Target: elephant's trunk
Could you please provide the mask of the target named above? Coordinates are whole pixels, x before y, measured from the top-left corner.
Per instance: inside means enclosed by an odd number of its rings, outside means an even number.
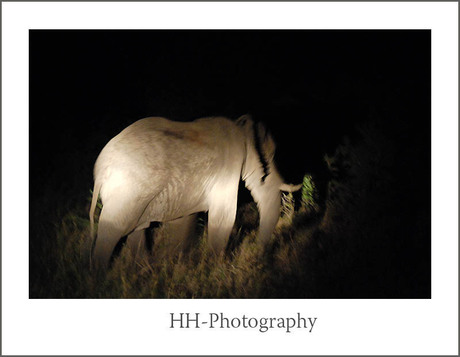
[[[277,172],[275,167],[273,165],[271,173],[263,183],[257,175],[252,175],[246,178],[246,185],[250,191],[258,207],[260,219],[259,228],[258,241],[263,244],[268,242],[280,216],[281,196],[280,186],[283,181]]]
[[[266,197],[265,200],[258,203],[260,217],[260,221],[258,238],[258,242],[264,245],[269,241],[275,227],[278,221],[280,215],[280,211],[281,197],[280,191],[271,193],[270,197]]]
[[[302,184],[295,185],[291,184],[282,183],[280,186],[280,190],[284,192],[288,192],[290,193],[298,191],[302,186]]]

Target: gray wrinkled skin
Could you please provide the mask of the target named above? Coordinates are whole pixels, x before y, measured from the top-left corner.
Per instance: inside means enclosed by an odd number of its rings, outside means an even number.
[[[260,219],[258,239],[262,244],[268,241],[279,218],[280,210],[280,191],[295,191],[301,187],[284,184],[273,162],[275,149],[273,140],[260,123],[257,131],[250,116],[243,116],[235,122],[222,117],[203,118],[187,123],[171,121],[160,117],[144,118],[132,124],[111,140],[100,153],[94,168],[95,185],[90,213],[91,231],[94,232],[93,219],[97,198],[100,193],[103,206],[99,219],[97,237],[94,248],[94,262],[97,267],[107,267],[114,248],[121,237],[128,235],[128,245],[135,245],[131,240],[139,239],[139,233],[153,222],[169,222],[176,226],[178,234],[186,235],[190,233],[189,225],[194,223],[196,212],[208,211],[208,241],[211,248],[218,254],[225,249],[236,215],[238,187],[241,176],[259,207]],[[256,147],[256,139],[259,138],[259,153]],[[268,163],[264,172],[263,162]]]

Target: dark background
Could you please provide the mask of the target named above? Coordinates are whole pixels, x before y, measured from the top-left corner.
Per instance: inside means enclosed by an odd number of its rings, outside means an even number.
[[[263,121],[272,133],[277,143],[277,162],[280,172],[288,182],[299,183],[306,172],[316,175],[319,183],[327,184],[329,176],[323,157],[334,152],[345,136],[352,142],[360,141],[355,125],[377,118],[391,137],[392,150],[400,153],[392,163],[396,192],[394,206],[406,207],[404,202],[424,206],[426,219],[430,220],[430,121],[431,31],[119,31],[34,31],[30,32],[30,204],[32,222],[46,206],[68,207],[86,200],[92,185],[92,168],[99,152],[110,139],[135,120],[149,116],[164,116],[173,120],[188,121],[202,116],[223,115],[235,118],[250,112],[256,121]],[[423,251],[403,257],[408,265],[420,259],[429,259],[430,241],[424,241]],[[429,278],[423,280],[425,297],[430,286]],[[31,243],[35,239],[33,223],[31,229]]]

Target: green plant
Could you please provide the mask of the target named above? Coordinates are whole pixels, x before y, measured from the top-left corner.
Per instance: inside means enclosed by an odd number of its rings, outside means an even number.
[[[310,210],[314,209],[315,210],[319,207],[317,202],[318,198],[318,194],[316,186],[311,175],[305,174],[303,179],[302,188],[301,195],[302,193],[301,200],[301,206],[303,209]]]

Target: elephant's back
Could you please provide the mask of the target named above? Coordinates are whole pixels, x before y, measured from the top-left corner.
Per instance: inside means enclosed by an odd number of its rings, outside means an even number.
[[[186,157],[192,160],[191,156],[197,157],[212,156],[212,152],[218,152],[224,145],[223,140],[234,147],[238,142],[244,140],[242,130],[232,121],[223,117],[211,117],[203,118],[190,122],[178,122],[159,117],[149,117],[137,121],[126,128],[111,140],[104,149],[110,153],[133,159],[137,156],[143,160],[147,160],[149,165],[154,165],[164,158],[179,160]]]
[[[96,178],[104,179],[109,171],[119,170],[135,177],[139,180],[149,180],[153,177],[160,178],[164,176],[175,177],[198,170],[204,175],[206,171],[213,172],[215,165],[220,165],[225,156],[232,153],[221,151],[229,151],[222,141],[231,142],[231,151],[237,151],[245,144],[232,142],[242,140],[242,135],[233,121],[220,117],[198,119],[192,122],[176,122],[160,117],[150,117],[137,121],[126,128],[108,142],[101,152],[96,162],[94,173]]]
[[[195,150],[216,145],[216,139],[223,137],[228,137],[229,132],[234,131],[235,125],[229,119],[221,118],[206,118],[200,119],[190,122],[179,122],[170,120],[160,117],[149,117],[137,121],[126,128],[110,141],[107,146],[113,146],[112,149],[116,149],[124,152],[143,152],[147,151],[153,155],[163,148],[167,149],[171,153],[178,153],[178,155],[183,156],[181,152],[185,147],[185,152],[190,152],[191,147]]]

